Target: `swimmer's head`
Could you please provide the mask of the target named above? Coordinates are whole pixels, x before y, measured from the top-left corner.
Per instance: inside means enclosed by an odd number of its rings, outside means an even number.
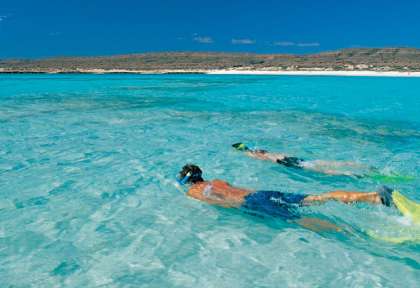
[[[236,143],[231,146],[234,147],[236,150],[241,151],[247,151],[250,149],[243,143],[239,143],[241,142],[237,143]]]
[[[198,182],[202,182],[204,181],[202,177],[202,171],[197,165],[191,164],[186,164],[179,173],[178,177],[178,181],[182,184],[194,184]]]

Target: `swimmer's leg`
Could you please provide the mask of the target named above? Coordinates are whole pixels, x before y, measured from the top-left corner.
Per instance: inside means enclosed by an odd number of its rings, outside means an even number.
[[[338,190],[329,192],[319,195],[310,195],[305,197],[303,201],[304,205],[311,205],[324,202],[331,201],[337,201],[348,204],[350,203],[361,202],[375,204],[381,204],[381,199],[378,192],[359,192],[349,191]]]
[[[351,171],[343,171],[342,167],[343,168],[358,169],[367,169],[368,167],[362,164],[354,162],[346,161],[335,161],[315,160],[310,161],[303,161],[301,164],[302,168],[329,175],[341,175],[355,177],[359,178],[360,177],[359,173],[355,173]]]
[[[334,161],[318,160],[314,160],[310,162],[312,162],[317,165],[319,166],[323,166],[339,168],[346,167],[361,168],[366,167],[366,166],[360,163],[349,161]]]

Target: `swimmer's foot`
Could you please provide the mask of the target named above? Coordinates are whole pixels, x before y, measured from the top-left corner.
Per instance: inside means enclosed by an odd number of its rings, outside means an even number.
[[[386,186],[381,186],[378,190],[377,192],[380,198],[382,204],[388,207],[390,207],[393,202],[392,197],[393,189],[390,188]]]

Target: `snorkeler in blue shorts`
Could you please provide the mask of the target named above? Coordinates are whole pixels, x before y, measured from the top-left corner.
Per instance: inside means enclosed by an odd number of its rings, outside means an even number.
[[[262,216],[267,215],[293,221],[312,230],[319,230],[331,229],[337,231],[341,229],[331,223],[319,219],[302,217],[299,213],[299,207],[313,205],[328,201],[338,201],[344,203],[349,203],[362,202],[374,204],[382,204],[386,206],[392,206],[392,190],[384,186],[378,192],[358,192],[338,190],[318,195],[309,195],[289,193],[285,193],[277,191],[256,191],[248,189],[234,187],[222,180],[215,180],[207,181],[202,178],[202,170],[197,166],[192,164],[188,164],[183,167],[178,176],[178,182],[181,184],[188,184],[190,185],[187,195],[198,200],[208,203],[228,208],[238,208],[258,214]]]

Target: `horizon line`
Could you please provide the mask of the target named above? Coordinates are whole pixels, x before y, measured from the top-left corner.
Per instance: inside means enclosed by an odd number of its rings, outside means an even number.
[[[209,54],[233,54],[272,55],[304,56],[315,55],[326,53],[330,53],[339,52],[345,50],[350,50],[377,49],[381,50],[394,49],[405,49],[420,50],[420,48],[412,46],[395,46],[377,47],[361,46],[359,47],[347,47],[334,49],[332,50],[330,49],[317,52],[299,53],[261,53],[257,52],[235,51],[230,51],[192,50],[178,50],[158,51],[136,52],[132,52],[113,54],[81,55],[55,55],[36,57],[0,57],[0,61],[32,61],[49,59],[60,58],[87,58],[124,56],[135,55],[158,54],[172,53]]]

